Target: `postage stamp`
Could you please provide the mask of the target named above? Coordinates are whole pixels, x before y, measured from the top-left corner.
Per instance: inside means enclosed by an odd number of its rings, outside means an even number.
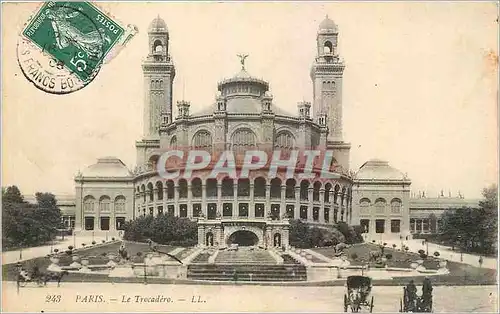
[[[109,15],[104,13],[94,5],[88,2],[51,2],[44,3],[22,31],[18,45],[18,61],[25,76],[30,81],[38,88],[49,93],[64,94],[76,91],[86,86],[95,78],[108,55],[115,48],[120,45],[124,45],[136,32],[135,26],[126,28]]]

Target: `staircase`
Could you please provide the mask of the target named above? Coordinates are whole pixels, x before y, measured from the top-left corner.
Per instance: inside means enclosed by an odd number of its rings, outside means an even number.
[[[285,259],[285,264],[281,265],[276,264],[275,260],[267,251],[259,249],[252,250],[244,249],[240,249],[237,251],[220,251],[215,261],[215,264],[201,263],[192,264],[188,265],[187,278],[195,280],[227,281],[264,282],[307,281],[307,275],[305,266],[291,259]]]
[[[240,249],[236,251],[220,251],[215,260],[215,264],[271,264],[269,265],[276,264],[275,259],[266,251],[261,249],[257,250]]]

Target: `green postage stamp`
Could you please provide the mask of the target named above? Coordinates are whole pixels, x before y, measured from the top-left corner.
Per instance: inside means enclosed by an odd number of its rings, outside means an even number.
[[[137,28],[130,25],[123,27],[118,21],[102,11],[90,2],[51,2],[44,3],[22,31],[18,47],[18,60],[25,76],[37,87],[47,92],[58,94],[64,94],[76,91],[89,84],[96,76],[104,63],[114,56],[137,32]]]

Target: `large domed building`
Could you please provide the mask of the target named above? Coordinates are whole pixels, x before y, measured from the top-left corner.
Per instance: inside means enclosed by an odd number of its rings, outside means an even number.
[[[350,144],[344,141],[342,129],[342,85],[344,64],[338,54],[338,26],[328,17],[320,23],[316,38],[317,52],[310,74],[313,85],[313,100],[298,102],[296,113],[287,112],[273,101],[269,82],[252,76],[245,67],[245,56],[240,56],[241,68],[235,75],[218,83],[214,102],[198,113],[190,111],[190,103],[184,100],[177,102],[177,117],[173,116],[173,83],[176,71],[175,66],[169,54],[169,34],[166,22],[157,16],[148,27],[149,45],[146,58],[142,65],[144,77],[144,137],[136,142],[137,166],[131,172],[119,159],[112,157],[101,158],[76,177],[76,206],[75,229],[84,232],[119,233],[125,222],[142,215],[154,215],[165,213],[197,220],[199,245],[224,246],[233,244],[268,246],[287,246],[289,219],[298,219],[320,226],[332,226],[342,221],[354,225],[363,225],[366,232],[381,238],[407,236],[409,228],[409,211],[410,179],[384,161],[370,160],[356,173],[349,170]],[[305,178],[300,170],[289,176],[286,168],[270,169],[269,163],[245,177],[228,173],[211,176],[215,162],[224,151],[234,152],[237,171],[245,164],[244,153],[253,150],[263,151],[270,155],[274,151],[281,150],[283,159],[290,157],[293,151],[308,150],[332,151],[333,155],[328,169],[336,174],[327,178],[321,175],[321,167],[312,167],[313,178]],[[213,158],[210,167],[197,170],[187,177],[168,179],[159,173],[158,164],[163,153],[169,150],[189,151],[194,150],[207,151]],[[183,159],[175,166],[182,169],[191,161]],[[305,165],[299,160],[296,165],[301,170]]]

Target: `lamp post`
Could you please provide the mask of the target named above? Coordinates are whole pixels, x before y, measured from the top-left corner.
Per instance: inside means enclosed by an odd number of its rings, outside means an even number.
[[[425,238],[426,248],[426,254],[428,257],[429,253],[428,240],[426,239]]]
[[[463,251],[461,245],[461,238],[463,238],[459,235],[458,237],[457,235],[457,243],[459,247],[460,253],[460,262],[463,262]]]

